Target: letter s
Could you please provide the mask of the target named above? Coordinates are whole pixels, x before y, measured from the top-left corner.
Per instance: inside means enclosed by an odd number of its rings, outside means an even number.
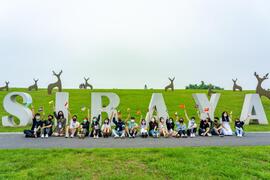
[[[29,124],[31,124],[32,118],[33,116],[31,110],[28,108],[27,108],[31,103],[32,105],[32,98],[29,94],[21,92],[13,92],[6,95],[3,102],[3,106],[7,113],[11,114],[12,115],[2,117],[2,125],[5,126],[11,126],[9,127],[18,126],[25,126]],[[22,97],[23,100],[23,104],[18,103],[16,100],[16,99],[18,96]],[[14,118],[13,116],[17,117],[20,121],[19,125],[18,125],[14,122]]]

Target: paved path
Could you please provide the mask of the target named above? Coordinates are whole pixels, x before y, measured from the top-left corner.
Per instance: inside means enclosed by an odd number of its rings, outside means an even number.
[[[163,138],[155,139],[151,138],[143,139],[139,137],[135,139],[115,139],[111,138],[107,139],[100,138],[96,140],[91,138],[81,139],[76,138],[70,139],[55,137],[44,139],[39,138],[37,139],[32,139],[24,138],[23,134],[17,133],[13,134],[5,133],[0,133],[0,149],[5,149],[28,148],[74,148],[142,148],[149,147],[147,148],[170,147],[189,147],[212,146],[251,146],[270,145],[270,133],[250,133],[245,136],[247,137],[239,138],[234,136],[232,137],[200,137],[183,139],[169,138],[167,139]]]

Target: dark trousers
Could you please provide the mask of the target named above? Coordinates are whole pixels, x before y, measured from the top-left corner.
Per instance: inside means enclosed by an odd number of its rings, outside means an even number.
[[[187,131],[187,135],[190,136],[192,134],[190,133],[195,133],[196,135],[197,129],[198,128],[194,128],[192,129],[188,129]]]
[[[185,136],[186,135],[186,131],[184,130],[179,130],[178,133],[178,135],[183,136],[184,135]]]

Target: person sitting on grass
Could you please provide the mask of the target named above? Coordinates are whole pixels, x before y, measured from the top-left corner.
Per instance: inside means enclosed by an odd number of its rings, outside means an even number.
[[[237,137],[243,137],[244,135],[244,125],[245,123],[244,122],[239,120],[240,119],[236,119],[235,122],[235,133]]]
[[[196,118],[195,117],[191,117],[191,120],[189,117],[187,113],[186,109],[184,110],[185,114],[187,120],[188,119],[187,135],[191,137],[192,138],[196,137],[197,127],[196,120],[195,122]]]
[[[233,134],[232,130],[230,126],[230,121],[231,119],[229,115],[225,110],[222,114],[221,119],[221,121],[223,133],[225,136],[232,136]]]
[[[139,126],[138,125],[135,121],[135,117],[131,117],[130,121],[128,121],[127,125],[128,123],[128,134],[129,138],[135,138],[137,134]]]
[[[59,111],[58,114],[55,112],[54,111],[54,115],[56,119],[56,125],[55,132],[52,134],[55,136],[63,136],[65,135],[66,125],[66,117],[65,119],[63,111]]]
[[[109,138],[107,137],[111,136],[111,131],[112,133],[111,128],[111,121],[113,114],[112,112],[112,115],[110,119],[107,118],[105,119],[101,129],[102,131],[103,137],[105,138]]]
[[[173,118],[170,118],[166,120],[166,125],[168,133],[169,136],[172,137],[176,135],[175,130],[174,132],[175,124]]]
[[[70,120],[70,124],[71,125],[67,126],[66,131],[66,138],[70,138],[68,137],[72,138],[76,136],[80,129],[80,124],[77,120],[77,115],[74,115],[72,118],[71,122]]]
[[[158,127],[159,128],[158,122],[157,121],[155,117],[152,117],[150,122],[149,123],[149,135],[155,138],[159,138],[160,134],[159,131]]]
[[[80,135],[79,133],[80,138],[84,138],[89,136],[90,130],[90,123],[87,117],[85,117],[83,121],[82,123],[81,121],[80,127],[81,125],[80,130]]]
[[[43,125],[41,129],[41,138],[45,138],[43,137],[47,138],[52,135],[53,131],[53,127],[54,123],[53,121],[53,117],[52,115],[48,115],[48,119],[44,122],[43,121]]]
[[[118,137],[125,138],[125,125],[124,121],[122,121],[121,117],[118,117],[118,119],[116,119],[116,113],[115,113],[113,118],[113,122],[115,125],[115,129],[113,131],[114,138],[120,138]]]
[[[165,137],[165,138],[169,137],[169,135],[166,125],[166,123],[163,117],[160,117],[160,121],[159,126],[160,135]]]
[[[185,119],[181,118],[176,122],[177,133],[176,137],[186,138],[187,137],[186,132],[186,123],[185,125],[184,120]]]

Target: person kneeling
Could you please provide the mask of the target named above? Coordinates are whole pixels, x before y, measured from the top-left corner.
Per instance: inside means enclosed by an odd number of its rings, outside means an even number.
[[[70,124],[66,129],[66,138],[71,137],[69,138],[73,138],[78,133],[80,128],[80,124],[77,120],[77,116],[75,114],[72,118],[71,122],[70,120]]]

